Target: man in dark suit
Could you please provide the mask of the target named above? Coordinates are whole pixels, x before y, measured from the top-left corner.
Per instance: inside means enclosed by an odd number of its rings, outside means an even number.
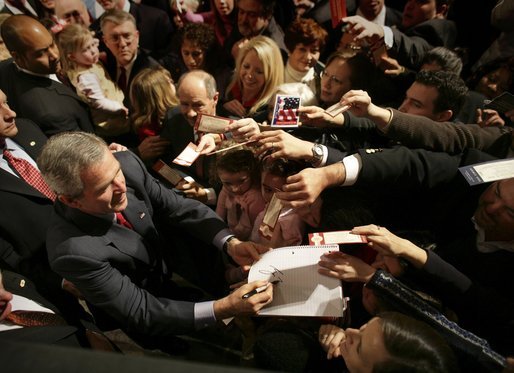
[[[53,210],[53,201],[25,181],[9,164],[3,156],[0,160],[0,198],[2,209],[0,216],[0,265],[30,277],[37,285],[40,292],[64,312],[74,309],[78,304],[74,298],[62,289],[62,284],[67,288],[67,283],[49,267],[45,244],[46,232],[49,227],[49,218]],[[5,94],[0,89],[0,140],[3,144],[0,149],[8,148],[15,157],[24,159],[36,166],[36,159],[47,139],[37,125],[30,120],[22,119],[15,120],[16,114],[9,108]]]
[[[0,10],[0,13],[14,14],[24,14],[33,17],[37,19],[39,17],[37,13],[37,8],[36,4],[33,0],[19,1],[6,0],[4,3],[4,7]]]
[[[130,14],[120,10],[114,9],[108,11],[101,16],[101,26],[103,34],[103,40],[114,58],[109,58],[106,67],[110,76],[118,85],[125,95],[124,105],[131,108],[129,98],[130,86],[133,79],[142,69],[159,66],[158,62],[148,55],[144,51],[139,49],[139,32],[137,28],[135,18]]]
[[[58,196],[55,211],[47,237],[47,245],[51,267],[72,282],[81,292],[94,310],[100,309],[118,322],[127,332],[148,336],[166,336],[188,332],[208,326],[218,320],[239,314],[253,314],[272,300],[272,287],[246,300],[242,299],[243,294],[267,283],[260,281],[244,285],[226,297],[215,301],[198,303],[178,301],[176,290],[169,287],[169,269],[173,264],[169,260],[176,238],[184,231],[210,245],[223,249],[240,265],[248,265],[268,248],[248,242],[242,242],[233,237],[223,221],[206,206],[194,200],[185,198],[166,188],[148,174],[143,163],[131,152],[111,153],[102,139],[90,134],[76,132],[57,135],[48,141],[39,158],[38,163],[46,180]],[[219,270],[210,261],[210,270],[213,274]],[[212,258],[197,256],[198,263]],[[198,253],[199,247],[191,247],[192,251]],[[213,257],[220,253],[212,248]],[[116,216],[123,225],[116,223]]]
[[[19,115],[32,120],[39,124],[44,133],[48,136],[65,131],[79,130],[93,132],[93,126],[87,105],[68,87],[59,82],[55,74],[59,67],[59,52],[51,34],[41,23],[30,17],[23,15],[18,15],[8,18],[2,25],[2,37],[14,60],[3,61],[0,66],[0,87],[9,98],[12,107]]]
[[[169,111],[163,121],[163,129],[160,138],[169,140],[169,151],[162,156],[166,162],[170,163],[179,155],[190,142],[199,143],[198,135],[193,128],[198,117],[200,114],[216,115],[216,106],[219,98],[214,77],[203,71],[192,71],[184,74],[178,82],[177,96],[181,104],[179,110]],[[184,172],[196,181],[179,184],[178,188],[184,192],[187,196],[211,205],[216,205],[218,191],[209,184],[209,179],[214,170],[214,157],[201,156],[191,167],[179,167]]]
[[[164,56],[170,50],[174,30],[169,18],[165,11],[154,7],[142,4],[137,4],[127,0],[98,0],[98,2],[106,12],[107,11],[115,9],[129,13],[133,16],[136,22],[136,27],[139,32],[139,41],[140,47],[148,52],[153,58],[158,59]],[[100,31],[101,17],[91,24],[91,30]]]
[[[63,345],[71,347],[79,347],[86,345],[85,338],[80,329],[74,326],[63,323],[62,325],[42,326],[33,326],[0,331],[0,343],[13,342],[27,342],[41,344],[52,344]],[[55,314],[59,314],[59,310],[55,306],[42,296],[38,292],[33,282],[17,273],[9,271],[3,270],[0,273],[0,321],[4,320],[16,304],[13,305],[13,294],[22,297],[26,298],[26,302],[33,302],[50,310]]]
[[[228,54],[232,56],[235,60],[240,49],[246,41],[255,36],[262,35],[267,36],[274,40],[282,52],[283,56],[287,56],[287,48],[284,42],[284,33],[281,27],[275,20],[274,16],[275,0],[237,0],[237,27],[234,27],[231,34],[225,42],[224,48]]]
[[[372,42],[377,38],[384,38],[388,51],[403,66],[413,69],[418,69],[426,52],[436,46],[442,46],[453,49],[457,36],[457,30],[454,22],[446,19],[449,5],[447,0],[431,0],[426,2],[408,1],[402,15],[402,23],[400,29],[377,25],[360,16],[347,17],[343,20],[353,26],[350,32],[354,32],[355,39],[372,38]]]

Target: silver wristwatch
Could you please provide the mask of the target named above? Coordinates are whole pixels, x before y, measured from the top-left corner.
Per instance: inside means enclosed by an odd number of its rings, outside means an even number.
[[[324,153],[322,145],[318,144],[314,144],[312,148],[312,155],[313,157],[310,163],[315,164],[316,164],[320,163],[323,159]]]

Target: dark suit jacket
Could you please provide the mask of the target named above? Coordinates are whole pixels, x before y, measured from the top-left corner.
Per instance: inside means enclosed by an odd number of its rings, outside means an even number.
[[[142,70],[146,68],[150,68],[160,66],[158,62],[147,54],[145,51],[140,49],[137,57],[132,68],[130,75],[127,82],[127,92],[129,92],[132,81],[137,74]],[[106,68],[109,75],[114,82],[116,82],[117,70],[117,64],[116,60],[112,54],[108,53]],[[130,110],[131,108],[129,96],[130,95],[126,94],[124,100],[124,105]]]
[[[200,156],[198,160],[190,167],[182,167],[171,163],[184,149],[190,142],[194,142],[194,130],[181,113],[177,109],[168,111],[163,121],[163,127],[160,136],[171,141],[169,152],[165,154],[162,158],[165,162],[191,176],[204,187],[213,187],[218,194],[222,186],[216,184],[212,186],[209,180],[211,174],[215,172],[215,157]],[[199,174],[196,162],[201,162],[201,171],[202,175]]]
[[[210,244],[215,236],[226,227],[225,223],[207,207],[197,201],[186,199],[166,188],[148,174],[143,163],[132,152],[119,152],[114,155],[119,160],[126,179],[128,206],[124,212],[127,219],[133,226],[134,231],[112,222],[112,216],[102,217],[90,215],[56,202],[55,211],[47,237],[48,254],[51,267],[77,286],[89,303],[114,317],[127,331],[148,335],[161,335],[178,334],[194,330],[194,303],[177,301],[164,296],[163,281],[162,256],[166,257],[174,242],[161,242],[164,232],[175,226],[175,233],[184,230]]]
[[[38,7],[35,2],[34,0],[27,0],[30,5],[34,11],[38,12]],[[11,10],[8,7],[4,5],[4,6],[0,11],[0,13],[13,14]]]
[[[457,30],[454,22],[444,19],[433,19],[421,23],[408,29],[403,32],[396,28],[392,28],[394,41],[392,47],[389,51],[392,56],[396,58],[401,65],[413,69],[418,69],[426,52],[436,46],[442,46],[452,49],[455,45],[457,34]]]
[[[2,211],[0,215],[0,260],[14,270],[28,276],[36,282],[41,291],[61,292],[60,288],[62,278],[50,270],[47,257],[45,245],[46,232],[49,226],[49,218],[53,210],[53,202],[22,180],[1,169],[0,170],[0,203]],[[34,122],[17,118],[18,134],[14,139],[35,161],[47,139]]]
[[[80,131],[93,132],[93,125],[91,120],[88,106],[69,87],[47,78],[30,75],[20,71],[10,59],[0,64],[0,87],[9,99],[9,104],[19,117],[30,119],[37,123],[47,136],[66,131]]]
[[[148,52],[153,58],[158,59],[164,56],[170,49],[173,37],[174,29],[166,12],[155,7],[142,4],[136,4],[130,1],[130,8],[129,13],[136,19],[136,27],[139,32],[139,43],[140,47]],[[101,21],[101,16],[91,24],[90,29],[101,39],[102,34],[100,25]]]
[[[0,343],[13,342],[26,342],[46,344],[60,343],[69,345],[80,346],[75,336],[78,330],[76,327],[69,325],[61,326],[27,327],[8,331],[0,332]],[[6,290],[10,292],[24,297],[34,301],[45,307],[50,309],[57,313],[59,312],[56,307],[38,293],[34,284],[28,279],[14,272],[3,270],[2,272],[3,284]]]

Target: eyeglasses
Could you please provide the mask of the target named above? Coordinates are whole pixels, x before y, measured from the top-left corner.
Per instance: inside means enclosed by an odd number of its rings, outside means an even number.
[[[135,34],[133,33],[124,33],[122,34],[114,34],[107,37],[108,40],[113,43],[120,43],[121,40],[125,41],[127,44],[132,42],[134,40]]]
[[[344,83],[342,80],[333,75],[330,75],[330,77],[326,71],[327,70],[323,70],[320,75],[322,79],[329,79],[330,82],[339,85],[343,85]]]

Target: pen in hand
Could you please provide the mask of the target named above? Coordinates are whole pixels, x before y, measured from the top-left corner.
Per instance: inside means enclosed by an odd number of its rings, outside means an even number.
[[[242,296],[242,299],[247,299],[252,296],[256,294],[260,293],[266,290],[270,284],[275,285],[279,283],[281,281],[279,280],[275,280],[263,286],[256,288],[251,291],[247,293]]]

